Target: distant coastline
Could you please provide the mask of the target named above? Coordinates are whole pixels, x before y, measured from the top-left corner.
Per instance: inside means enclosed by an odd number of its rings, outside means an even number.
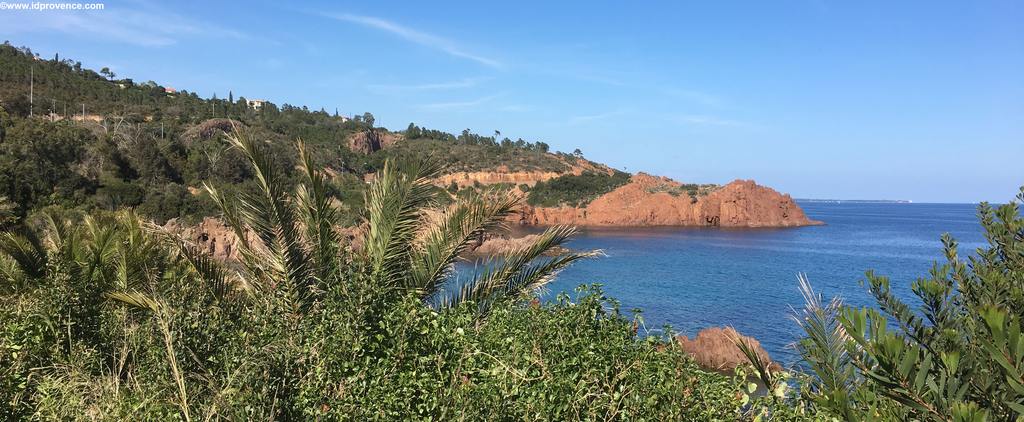
[[[906,204],[914,203],[910,200],[879,200],[857,199],[820,199],[798,198],[793,200],[797,202],[814,203],[883,203]]]

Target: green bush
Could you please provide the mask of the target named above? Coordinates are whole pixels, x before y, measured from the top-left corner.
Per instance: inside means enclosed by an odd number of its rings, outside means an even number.
[[[137,210],[142,214],[147,216],[156,223],[161,225],[173,218],[189,217],[213,213],[212,209],[204,207],[204,203],[194,195],[185,187],[179,184],[169,183],[161,186],[153,186],[147,190],[145,199],[139,206]]]
[[[612,175],[602,173],[586,172],[579,175],[567,174],[545,181],[538,182],[529,192],[527,199],[530,205],[548,207],[564,205],[577,207],[584,206],[598,197],[628,183],[630,178],[630,174],[616,170]]]
[[[1012,202],[994,209],[984,202],[979,208],[979,216],[990,247],[978,249],[974,256],[961,257],[955,240],[946,234],[942,239],[946,262],[934,266],[929,276],[913,282],[912,289],[919,302],[916,310],[892,292],[889,279],[868,272],[866,283],[877,304],[877,308],[851,308],[837,300],[824,304],[805,282],[804,291],[809,305],[798,319],[807,334],[798,347],[810,370],[803,392],[809,403],[820,410],[846,420],[913,420],[948,421],[1020,420],[1024,415],[1024,312],[1024,220],[1020,217],[1017,203]],[[1023,189],[1017,201],[1024,201]]]

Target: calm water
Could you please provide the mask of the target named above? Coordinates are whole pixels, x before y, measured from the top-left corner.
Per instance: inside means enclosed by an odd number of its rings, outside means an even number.
[[[607,257],[580,263],[563,272],[549,288],[548,298],[561,291],[571,291],[581,283],[603,283],[606,293],[622,302],[623,311],[641,307],[648,329],[656,329],[668,323],[678,331],[691,336],[704,327],[729,324],[742,333],[756,337],[776,360],[791,364],[797,358],[789,346],[799,335],[799,328],[787,317],[803,304],[795,281],[798,272],[806,273],[816,289],[827,297],[839,294],[850,304],[863,305],[872,303],[860,281],[868,268],[891,278],[894,291],[904,297],[911,297],[910,282],[927,274],[933,262],[942,258],[940,235],[948,231],[960,242],[963,255],[985,244],[973,204],[802,203],[809,217],[828,223],[824,226],[784,229],[696,229],[664,228],[588,230],[569,245],[577,249],[604,249]]]

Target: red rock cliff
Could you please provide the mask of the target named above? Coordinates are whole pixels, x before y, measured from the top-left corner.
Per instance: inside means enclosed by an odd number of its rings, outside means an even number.
[[[808,218],[790,196],[747,180],[736,180],[704,196],[693,198],[686,193],[676,194],[681,184],[670,179],[639,173],[631,178],[629,183],[601,196],[582,208],[566,207],[546,208],[525,206],[518,218],[518,223],[529,225],[547,225],[566,224],[582,226],[709,226],[732,227],[791,227],[822,224]]]

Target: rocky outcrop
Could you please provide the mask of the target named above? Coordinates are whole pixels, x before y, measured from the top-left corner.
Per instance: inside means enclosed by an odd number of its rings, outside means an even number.
[[[169,232],[180,236],[186,240],[192,242],[205,252],[216,259],[223,261],[231,261],[239,259],[238,239],[233,230],[219,219],[212,217],[205,217],[198,225],[186,225],[175,219],[170,220],[162,227]],[[361,249],[360,233],[363,227],[338,227],[337,230],[343,242],[354,250]],[[249,231],[246,235],[251,244],[257,243]]]
[[[175,219],[170,220],[163,226],[166,230],[198,245],[200,249],[206,252],[215,258],[223,261],[234,260],[238,259],[238,252],[237,237],[232,229],[218,219],[206,216],[197,226],[187,226]]]
[[[505,235],[493,236],[473,242],[463,255],[470,257],[480,257],[500,255],[528,246],[535,242],[540,236],[536,234],[530,234],[520,237],[513,237]],[[557,247],[548,251],[547,255],[552,256],[556,256],[568,251],[565,247]]]
[[[585,172],[597,172],[611,174],[615,171],[604,165],[584,160],[578,160],[572,163],[565,162],[568,171],[547,171],[541,170],[511,171],[508,167],[503,165],[488,171],[463,171],[446,174],[435,179],[435,184],[447,188],[451,183],[455,183],[459,188],[478,185],[507,184],[534,186],[538,182],[547,181],[554,178],[568,174],[579,175]]]
[[[356,133],[348,137],[348,142],[349,148],[353,151],[368,154],[389,147],[393,145],[402,139],[400,135],[392,134],[392,133],[374,129]]]
[[[749,361],[736,344],[736,340],[740,339],[753,348],[762,361],[772,362],[770,357],[757,340],[747,336],[743,336],[731,327],[712,327],[700,331],[692,340],[684,335],[677,336],[676,340],[684,350],[694,358],[698,364],[709,369],[724,371],[731,371],[737,367],[745,364]],[[772,363],[771,367],[776,370],[782,369],[777,363]]]
[[[629,183],[599,197],[584,207],[565,207],[543,208],[525,206],[517,217],[516,222],[526,225],[552,225],[563,224],[583,226],[699,226],[722,227],[791,227],[822,224],[809,219],[789,195],[781,194],[770,188],[761,186],[750,180],[737,180],[708,193],[700,192],[698,187],[684,185],[667,178],[638,173],[631,178]]]
[[[532,187],[538,182],[549,180],[563,174],[554,172],[534,171],[502,172],[479,171],[481,172],[460,172],[448,174],[438,177],[435,181],[436,184],[446,187],[454,183],[460,188],[477,185],[476,184],[486,185],[507,183],[516,185],[525,184]]]

